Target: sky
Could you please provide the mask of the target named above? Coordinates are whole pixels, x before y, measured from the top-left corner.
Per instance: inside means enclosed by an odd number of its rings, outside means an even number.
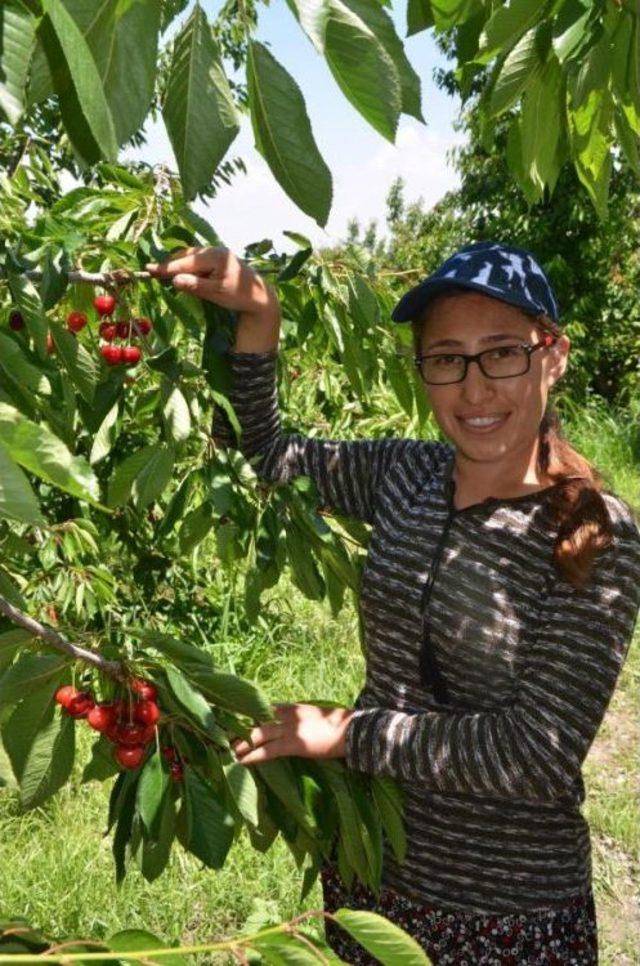
[[[364,229],[373,218],[378,222],[378,238],[386,234],[386,197],[393,181],[399,176],[405,180],[404,198],[408,204],[421,196],[427,209],[459,182],[445,155],[450,147],[462,142],[462,135],[452,129],[460,102],[439,90],[432,79],[433,69],[446,63],[428,31],[404,40],[407,55],[421,80],[423,124],[408,115],[401,115],[395,145],[385,139],[370,126],[343,95],[324,60],[304,34],[284,0],[272,0],[269,7],[260,5],[257,39],[271,45],[271,51],[295,79],[303,93],[314,136],[323,157],[332,172],[334,194],[330,216],[325,229],[297,208],[278,184],[265,161],[255,149],[250,119],[243,115],[241,129],[225,157],[243,157],[248,173],[235,175],[230,186],[223,185],[215,198],[205,203],[196,200],[192,206],[210,222],[225,245],[241,255],[247,243],[270,237],[279,251],[293,251],[296,245],[281,233],[284,229],[304,234],[316,245],[332,245],[345,239],[349,220],[356,217]],[[123,152],[122,157],[176,166],[170,144],[161,122],[146,127],[147,146]],[[405,1],[395,0],[391,11],[399,36],[405,39]],[[211,17],[220,9],[220,2],[204,1],[203,7]]]

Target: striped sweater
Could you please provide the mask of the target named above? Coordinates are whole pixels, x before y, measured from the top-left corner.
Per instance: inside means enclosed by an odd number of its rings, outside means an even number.
[[[240,448],[264,480],[285,482],[301,474],[314,479],[324,509],[367,522],[373,527],[361,584],[360,603],[367,655],[366,680],[346,735],[347,766],[366,773],[392,776],[404,787],[408,851],[402,865],[385,849],[383,884],[409,897],[448,910],[500,915],[559,905],[592,885],[590,830],[580,808],[585,796],[581,767],[605,715],[630,645],[640,604],[640,532],[628,504],[608,491],[603,495],[613,523],[614,542],[597,557],[591,584],[579,591],[564,580],[551,560],[554,533],[544,507],[549,488],[521,497],[485,500],[460,510],[454,510],[450,485],[456,448],[436,440],[386,438],[349,441],[319,439],[282,431],[277,396],[277,350],[255,353],[228,352],[233,382],[230,398],[242,428]],[[445,706],[420,676],[420,654],[425,630],[449,699]],[[225,412],[216,405],[213,436],[222,443],[238,445]],[[438,544],[442,551],[433,588],[424,595]]]

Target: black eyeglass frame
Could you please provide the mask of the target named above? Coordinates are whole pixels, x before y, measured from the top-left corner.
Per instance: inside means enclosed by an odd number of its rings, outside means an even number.
[[[516,378],[530,371],[531,355],[537,348],[548,348],[558,341],[558,337],[549,334],[546,338],[536,344],[524,343],[497,346],[482,351],[476,354],[450,353],[432,353],[414,356],[414,364],[419,371],[422,379],[428,385],[448,385],[463,381],[466,377],[470,362],[476,361],[484,377],[493,379]],[[513,376],[493,376],[487,373],[482,364],[482,357],[499,349],[506,349],[509,348],[521,348],[527,351],[527,367],[523,372]],[[424,378],[421,366],[424,359],[441,357],[443,356],[463,358],[465,364],[464,371],[460,379],[452,380],[445,382],[430,382]]]

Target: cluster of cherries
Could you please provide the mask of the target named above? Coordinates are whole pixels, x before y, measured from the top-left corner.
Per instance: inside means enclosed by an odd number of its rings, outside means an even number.
[[[130,339],[131,335],[147,336],[152,328],[151,320],[142,317],[129,320],[113,321],[112,316],[117,304],[115,297],[109,294],[96,296],[93,301],[94,307],[102,320],[99,327],[99,334],[106,344],[100,347],[100,352],[107,365],[111,366],[124,365],[135,365],[141,360],[141,352],[139,347],[131,344],[121,345],[113,345],[115,339]]]
[[[141,358],[141,351],[139,347],[128,342],[126,345],[113,345],[114,339],[130,340],[132,335],[145,337],[152,331],[152,322],[147,318],[141,317],[128,320],[113,321],[112,316],[117,304],[116,298],[109,294],[95,296],[93,303],[94,307],[101,320],[99,334],[106,344],[101,345],[99,352],[108,366],[124,365],[129,366],[137,365]],[[73,310],[67,315],[67,329],[75,334],[81,331],[88,323],[87,315],[83,311]],[[15,310],[9,314],[9,327],[14,331],[21,331],[26,325],[21,311]],[[47,336],[47,353],[52,354],[55,350],[55,344],[50,332]]]
[[[64,713],[75,719],[85,718],[90,727],[101,733],[115,745],[114,758],[122,768],[129,770],[137,769],[144,759],[147,747],[154,740],[156,727],[161,712],[156,702],[157,690],[151,682],[135,678],[131,685],[131,700],[123,699],[99,703],[95,701],[91,693],[77,690],[73,685],[62,686],[56,691],[55,699],[61,706]],[[174,746],[165,746],[160,751],[168,762],[171,778],[175,781],[182,780],[184,773],[183,765]]]

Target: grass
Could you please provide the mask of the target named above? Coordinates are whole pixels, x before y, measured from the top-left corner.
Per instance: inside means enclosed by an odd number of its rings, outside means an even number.
[[[119,889],[115,886],[109,838],[103,836],[110,783],[79,785],[80,761],[74,782],[43,807],[22,816],[12,793],[0,792],[0,916],[21,915],[53,936],[100,938],[122,928],[144,927],[170,941],[202,941],[236,933],[257,904],[264,903],[276,920],[287,920],[300,911],[298,900],[300,880],[292,858],[280,841],[265,855],[258,855],[242,840],[235,845],[225,868],[219,873],[201,870],[196,862],[176,848],[167,872],[153,884],[146,883],[133,868]],[[584,767],[587,800],[583,809],[592,831],[594,880],[603,966],[633,966],[640,963],[635,936],[640,935],[640,765],[636,751],[640,743],[640,627],[607,714]],[[232,612],[217,656],[221,664],[257,681],[274,700],[328,698],[351,704],[363,680],[364,664],[358,642],[357,616],[350,602],[334,620],[327,605],[310,602],[285,580],[265,594],[266,610],[249,635],[243,634]],[[612,481],[613,489],[632,504],[640,505],[638,420],[622,419],[595,408],[567,427],[567,435]],[[321,907],[320,889],[317,884],[303,906],[308,909]]]

